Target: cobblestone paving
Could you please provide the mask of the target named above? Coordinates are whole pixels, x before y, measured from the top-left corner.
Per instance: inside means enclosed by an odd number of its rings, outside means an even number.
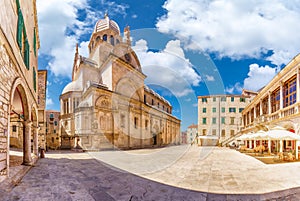
[[[64,152],[60,153],[57,152],[52,154],[47,154],[45,159],[40,159],[37,163],[27,174],[22,180],[11,192],[1,195],[0,200],[5,200],[9,201],[14,200],[31,201],[33,200],[52,201],[87,201],[91,200],[102,201],[110,201],[114,200],[127,201],[154,200],[152,201],[166,200],[175,201],[180,200],[184,201],[187,200],[252,200],[300,200],[300,192],[299,188],[291,189],[274,193],[258,194],[230,195],[209,193],[196,191],[180,188],[156,182],[119,169],[111,166],[105,163],[95,159],[90,154],[84,153],[68,153]]]

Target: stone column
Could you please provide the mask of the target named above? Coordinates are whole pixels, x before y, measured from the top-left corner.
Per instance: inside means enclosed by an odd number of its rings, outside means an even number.
[[[271,99],[271,93],[269,90],[268,95],[268,114],[271,114],[272,112]]]
[[[254,148],[256,148],[256,140],[254,140]]]
[[[296,75],[297,75],[296,80],[296,102],[300,102],[300,85],[299,87],[300,83],[299,68],[297,68]]]
[[[282,153],[283,151],[283,140],[280,140],[280,151],[278,151]]]
[[[299,141],[296,141],[296,153],[295,151],[296,156],[296,160],[298,160],[298,151]]]
[[[268,143],[268,153],[271,153],[271,140],[269,138]]]
[[[33,151],[34,155],[38,156],[38,136],[39,128],[37,125],[34,130],[33,143]]]
[[[262,99],[260,99],[260,116],[264,115],[263,114],[262,103]]]
[[[28,166],[32,164],[31,153],[31,130],[32,122],[29,120],[27,120],[23,122],[24,127],[23,134],[23,165],[27,165]]]
[[[284,83],[280,82],[280,109],[284,108],[283,107],[283,84]]]
[[[252,149],[252,140],[250,140],[249,143],[249,148]]]

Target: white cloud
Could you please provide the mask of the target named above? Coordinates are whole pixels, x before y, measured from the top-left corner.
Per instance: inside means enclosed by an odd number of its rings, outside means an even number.
[[[215,78],[214,77],[209,75],[205,75],[207,81],[215,81]]]
[[[225,92],[230,94],[234,94],[237,93],[237,94],[241,93],[243,88],[241,84],[242,83],[237,82],[235,85],[231,86],[225,88]]]
[[[83,0],[79,1],[75,0],[50,0],[46,1],[42,0],[37,0],[37,8],[39,20],[39,34],[41,43],[40,56],[47,56],[51,58],[48,64],[47,69],[53,72],[55,76],[59,75],[71,77],[72,68],[76,44],[79,43],[80,51],[84,56],[88,56],[87,41],[79,42],[82,35],[92,33],[95,22],[104,16],[103,12],[99,12],[98,8],[91,7],[88,2],[88,0]],[[119,14],[126,15],[126,10],[128,6],[124,4],[118,4],[112,1],[108,1],[102,0],[100,4],[102,9],[109,8],[109,13],[113,15],[117,13]],[[86,13],[85,18],[79,19],[79,10]]]
[[[50,70],[56,75],[71,76],[72,65],[73,57],[74,59],[75,47],[77,42],[80,34],[84,33],[85,28],[82,24],[77,18],[77,12],[79,8],[83,8],[87,6],[86,0],[82,1],[68,0],[64,1],[56,0],[42,1],[44,0],[37,0],[37,7],[39,19],[39,33],[41,44],[40,51],[41,55],[47,55],[52,58],[48,64],[48,70]]]
[[[187,39],[189,47],[196,49],[200,48],[205,51],[217,53],[221,57],[229,57],[233,59],[239,59],[244,57],[259,58],[269,50],[273,50],[273,55],[268,58],[275,65],[287,64],[300,50],[300,34],[300,24],[298,19],[300,19],[300,0],[263,0],[234,0],[230,1],[226,0],[186,0],[183,4],[181,0],[169,0],[165,2],[164,7],[167,11],[167,14],[161,17],[158,21],[156,25],[161,32],[174,34],[178,37]]]
[[[54,105],[54,103],[52,99],[51,98],[47,98],[46,101],[46,108],[50,107],[48,106]]]
[[[244,81],[244,88],[247,89],[251,90],[256,91],[263,87],[270,82],[273,77],[277,74],[279,70],[278,68],[274,68],[267,66],[260,66],[257,64],[251,64],[249,67],[249,71],[248,76]]]
[[[190,86],[198,86],[202,78],[196,73],[188,59],[186,59],[183,51],[180,45],[180,41],[176,40],[172,40],[167,43],[165,49],[158,52],[154,52],[148,51],[147,41],[142,39],[136,42],[135,46],[133,48],[136,52],[141,63],[142,69],[147,76],[146,81],[145,79],[146,84],[154,84],[159,85],[170,90],[173,94],[179,97],[185,96],[189,94],[194,92]],[[160,76],[157,75],[158,71]]]

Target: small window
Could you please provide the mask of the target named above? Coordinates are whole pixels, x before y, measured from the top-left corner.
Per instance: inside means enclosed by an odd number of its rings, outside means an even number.
[[[52,137],[52,143],[54,143],[54,137]]]
[[[120,123],[121,127],[123,127],[124,129],[125,125],[125,115],[121,114],[121,125]]]
[[[107,41],[107,35],[105,35],[107,34],[103,35],[103,41]]]
[[[54,114],[52,113],[50,113],[50,118],[54,118]]]
[[[146,95],[144,95],[144,102],[146,105]]]
[[[97,43],[100,39],[100,36],[97,36],[96,39]]]
[[[230,109],[229,107],[229,112],[231,113],[235,113],[236,112],[236,108],[231,107]]]
[[[203,118],[202,121],[203,124],[206,124],[206,118]]]
[[[221,123],[224,124],[225,124],[225,117],[221,117]]]
[[[207,130],[205,129],[202,130],[204,137],[207,133]]]
[[[216,102],[216,97],[213,97],[213,102]]]
[[[12,131],[15,132],[17,132],[17,126],[15,125],[12,126]]]
[[[214,118],[216,117],[212,118],[212,124],[216,124],[216,118]]]
[[[231,137],[234,136],[235,133],[234,130],[230,130],[230,133]]]
[[[213,129],[212,131],[212,135],[216,135],[216,129]]]
[[[203,108],[202,111],[204,113],[206,113],[206,108]]]
[[[234,97],[231,97],[231,102],[234,102]]]
[[[152,98],[152,105],[154,105],[154,100]]]
[[[207,98],[202,98],[202,103],[203,103],[207,102]]]
[[[225,107],[222,107],[222,113],[225,113]]]
[[[230,124],[233,125],[234,125],[234,122],[235,118],[234,117],[230,117]]]
[[[115,43],[114,38],[111,34],[110,39],[111,46],[112,44],[114,47]]]
[[[226,102],[226,97],[221,97],[221,102]]]
[[[240,102],[245,102],[245,98],[240,98]]]
[[[225,137],[225,129],[222,129],[222,131],[221,136],[224,137]]]
[[[148,120],[145,120],[145,129],[148,130]]]
[[[134,127],[137,128],[138,124],[138,118],[136,117],[134,117]]]
[[[241,113],[244,109],[245,108],[239,108],[239,113]]]
[[[53,133],[56,134],[56,130],[54,128]]]
[[[54,125],[57,126],[58,122],[57,124],[57,121],[54,121]]]
[[[214,113],[216,113],[216,108],[214,106],[212,109],[213,114]]]

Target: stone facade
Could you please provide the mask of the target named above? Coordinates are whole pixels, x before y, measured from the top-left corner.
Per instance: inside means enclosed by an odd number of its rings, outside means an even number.
[[[198,138],[197,140],[198,132],[198,125],[193,124],[191,125],[187,128],[187,137],[186,135],[187,142],[188,144],[192,144],[193,143],[198,144]]]
[[[19,0],[8,0],[0,2],[0,90],[0,175],[8,175],[9,171],[9,145],[18,147],[23,149],[23,165],[31,165],[38,154],[38,121],[37,84],[37,60],[39,44],[38,29],[36,10],[36,4],[35,0],[31,1]],[[32,159],[31,151],[35,155]],[[7,144],[11,141],[11,144]]]
[[[107,15],[105,18],[98,21],[92,34],[89,45],[89,57],[87,58],[80,56],[77,49],[75,54],[72,77],[72,82],[65,87],[60,97],[61,107],[61,135],[62,139],[61,148],[74,148],[79,147],[85,150],[98,150],[118,148],[121,149],[138,148],[167,145],[172,144],[179,144],[180,140],[180,120],[172,115],[172,107],[169,102],[145,85],[144,80],[146,77],[143,73],[138,59],[135,53],[131,48],[130,31],[127,26],[124,30],[124,38],[121,37],[119,28],[116,22],[110,20]]]
[[[46,114],[45,110],[46,106],[46,95],[47,77],[47,71],[45,70],[39,70],[38,73],[38,115],[39,119],[38,126],[39,124],[38,146],[41,148],[46,148]]]
[[[242,118],[241,113],[250,101],[250,97],[241,95],[213,95],[209,96],[198,96],[198,137],[200,140],[200,144],[204,146],[207,145],[216,145],[223,142],[228,139],[237,135],[241,128],[242,124]]]
[[[59,129],[60,129],[59,123],[60,111],[48,110],[46,112],[46,148],[49,149],[55,149],[53,150],[59,149],[61,144],[60,135]]]
[[[243,117],[243,124],[242,133],[247,133],[256,132],[260,130],[268,130],[274,127],[279,126],[283,127],[287,130],[300,134],[300,122],[299,124],[300,116],[300,67],[299,69],[300,61],[300,55],[298,54],[263,88],[261,89],[242,113]]]

